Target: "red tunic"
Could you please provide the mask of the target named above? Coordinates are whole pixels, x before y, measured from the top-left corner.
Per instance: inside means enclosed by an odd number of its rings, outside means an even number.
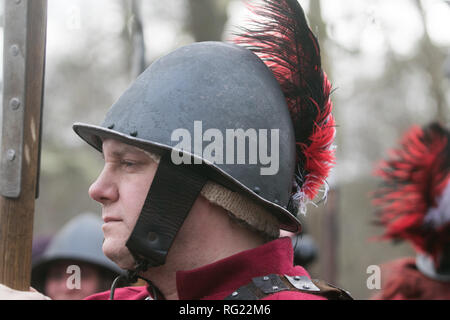
[[[450,282],[443,282],[431,279],[426,276],[417,269],[415,262],[415,258],[401,258],[385,264],[381,267],[382,281],[382,291],[371,299],[378,300],[446,300],[450,299]]]
[[[299,266],[293,266],[293,250],[290,238],[281,238],[254,249],[245,251],[205,266],[190,271],[177,271],[176,276],[176,281],[179,300],[221,300],[228,296],[237,289],[251,282],[252,278],[264,276],[271,274],[278,274],[292,276],[309,276],[305,269]],[[145,287],[128,287],[116,289],[115,300],[142,300],[150,296],[149,289]],[[263,300],[326,300],[322,297],[302,292],[290,291],[283,291],[266,296]],[[109,300],[109,291],[89,296],[87,300]]]

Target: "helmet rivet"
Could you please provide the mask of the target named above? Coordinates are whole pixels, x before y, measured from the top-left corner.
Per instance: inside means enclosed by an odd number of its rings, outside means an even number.
[[[108,129],[112,130],[112,128],[113,130],[115,126],[116,125],[112,124],[108,126]]]
[[[268,276],[264,276],[263,279],[264,281],[268,281],[269,279],[269,277]]]
[[[300,280],[300,276],[296,276],[295,275],[294,280],[299,281]]]
[[[274,202],[274,203],[278,205],[279,204],[279,200],[275,199]]]
[[[238,292],[236,291],[232,293],[232,296],[235,297],[238,295]]]
[[[305,289],[310,289],[310,286],[308,284],[304,284],[303,287]]]
[[[138,133],[137,131],[133,131],[129,134],[132,135],[130,136],[137,137]]]
[[[254,187],[253,191],[255,191],[253,192],[259,195],[261,191],[262,190],[258,187]]]

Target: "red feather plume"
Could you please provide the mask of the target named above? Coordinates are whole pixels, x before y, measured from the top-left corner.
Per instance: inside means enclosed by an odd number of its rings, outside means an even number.
[[[450,133],[437,123],[433,123],[424,128],[414,126],[406,133],[400,143],[400,147],[391,151],[389,159],[380,162],[375,172],[383,181],[382,185],[375,191],[373,203],[377,208],[377,214],[379,221],[386,229],[382,239],[406,240],[412,243],[416,251],[429,254],[436,257],[443,244],[450,241],[450,222],[436,227],[426,221],[426,216],[430,209],[436,207],[439,199],[450,182]]]
[[[303,206],[305,199],[314,200],[320,188],[325,182],[335,161],[334,149],[331,147],[335,137],[335,121],[332,114],[331,85],[322,69],[319,42],[309,27],[303,10],[296,0],[265,0],[263,6],[252,9],[258,17],[258,21],[254,20],[252,29],[242,28],[242,33],[238,34],[234,41],[245,46],[259,56],[272,71],[283,90],[294,126],[297,151],[297,166],[292,196],[289,209],[297,213],[299,206]]]

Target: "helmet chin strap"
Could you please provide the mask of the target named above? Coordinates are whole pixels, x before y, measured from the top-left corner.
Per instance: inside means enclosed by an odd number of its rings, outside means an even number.
[[[171,154],[167,153],[162,157],[139,217],[126,245],[135,258],[136,267],[128,272],[128,280],[138,280],[140,273],[145,271],[149,268],[164,265],[169,250],[179,230],[203,187],[208,180],[202,172],[202,165],[175,165],[171,160]],[[152,286],[149,280],[142,278]]]

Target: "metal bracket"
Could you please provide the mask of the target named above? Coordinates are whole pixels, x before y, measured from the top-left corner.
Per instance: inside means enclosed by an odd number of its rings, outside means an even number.
[[[252,281],[257,288],[259,288],[262,292],[266,294],[270,294],[282,291],[287,290],[289,289],[285,283],[281,280],[279,276],[274,274],[272,274],[263,277],[253,278]]]
[[[4,54],[3,63],[4,73],[2,135],[0,159],[0,192],[2,196],[10,198],[18,198],[21,192],[22,168],[22,160],[24,149],[24,129],[26,77],[26,54],[28,1],[22,0],[9,0],[5,2],[5,9]]]
[[[293,277],[285,275],[285,278],[296,288],[303,291],[318,292],[322,291],[307,277],[305,276],[295,276]]]

